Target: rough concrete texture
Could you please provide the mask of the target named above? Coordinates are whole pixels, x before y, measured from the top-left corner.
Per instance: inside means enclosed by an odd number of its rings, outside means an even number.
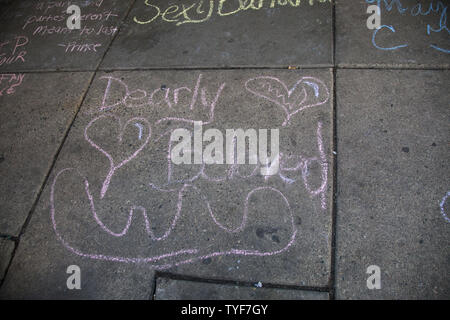
[[[81,264],[96,274],[107,274],[119,281],[127,281],[122,274],[115,273],[116,268],[126,268],[141,286],[151,271],[157,269],[202,277],[309,286],[326,286],[329,279],[330,264],[331,132],[331,71],[282,71],[128,72],[98,73],[62,150],[33,219],[15,258],[13,267],[2,290],[2,295],[12,297],[43,291],[48,295],[63,295],[65,282],[55,286],[54,274],[47,273],[34,281],[28,269],[50,270],[64,270],[69,263]],[[280,174],[264,179],[257,165],[174,165],[168,162],[169,134],[176,128],[192,129],[191,119],[211,122],[202,129],[215,128],[220,130],[244,128],[280,129],[280,150],[282,154]],[[278,88],[284,95],[288,94],[282,83],[288,88],[297,87],[286,100],[297,109],[290,109],[290,119],[283,110],[283,101],[276,99],[267,88]],[[106,296],[126,295],[119,286],[102,293]],[[29,276],[26,287],[18,289],[15,283]],[[43,268],[42,259],[52,264]],[[148,270],[144,275],[138,270]]]
[[[66,1],[42,1],[25,0],[14,2],[9,9],[1,18],[2,28],[0,32],[0,71],[47,70],[95,70],[117,31],[133,0],[80,0],[70,2],[79,6],[81,10],[81,28],[72,30],[67,28],[67,20],[70,16],[66,11],[68,6]]]
[[[450,78],[448,71],[427,71],[343,70],[338,72],[337,82],[338,178],[337,251],[337,297],[343,299],[448,299],[450,295],[450,284],[448,270],[450,259],[450,232],[448,214],[448,201],[442,204],[443,198],[448,195],[449,167],[449,135],[448,126],[450,118],[448,85]],[[372,264],[381,268],[381,289],[369,290],[366,285],[366,270]]]
[[[0,238],[0,281],[3,279],[4,275],[9,264],[12,256],[12,253],[14,249],[14,242],[8,239],[4,238]]]
[[[336,61],[341,66],[353,65],[365,66],[369,65],[440,66],[450,66],[450,55],[449,34],[445,26],[449,10],[448,1],[424,0],[426,1],[408,0],[387,1],[357,0],[350,1],[336,0]],[[368,6],[380,2],[381,29],[369,29],[366,24],[370,14],[366,13]]]
[[[17,236],[35,201],[61,142],[73,119],[92,76],[92,73],[54,73],[50,74],[0,73],[0,142],[0,207],[0,234]],[[70,90],[67,90],[67,78],[71,81]]]
[[[154,297],[155,300],[279,300],[329,300],[328,293],[324,292],[310,291],[287,289],[265,288],[263,283],[262,287],[256,287],[259,285],[257,282],[254,287],[248,287],[229,284],[219,284],[169,279],[167,278],[158,278],[156,284],[156,289]]]
[[[68,1],[38,0],[0,0],[0,239],[12,239],[17,246],[10,260],[11,240],[2,240],[9,248],[1,263],[11,263],[0,286],[0,298],[113,299],[140,299],[186,297],[186,288],[192,286],[192,298],[209,297],[370,299],[449,298],[449,167],[449,59],[448,24],[449,0],[207,0],[73,0],[82,10],[81,30],[67,31]],[[192,136],[195,120],[203,123],[202,131],[216,128],[226,141],[226,129],[280,129],[280,173],[265,178],[259,165],[247,164],[173,164],[169,150],[180,146],[178,141],[170,141],[170,134],[179,127]],[[381,30],[368,30],[368,5],[377,3],[381,5]],[[373,264],[381,268],[381,290],[368,290],[366,269]],[[66,285],[69,265],[81,267],[81,290],[69,290]],[[185,154],[198,157],[211,141]],[[252,288],[249,284],[262,282],[264,288]]]
[[[155,0],[151,1],[137,0],[117,38],[104,60],[101,67],[107,69],[139,68],[154,67],[162,68],[186,66],[191,67],[248,66],[330,65],[332,61],[332,6],[329,1],[271,1],[263,0],[239,2],[234,0],[218,1],[207,1],[189,0],[177,1]]]
[[[4,300],[15,299],[55,299],[59,300],[80,299],[150,299],[153,288],[153,271],[144,266],[129,266],[125,264],[113,264],[107,262],[83,259],[75,256],[64,248],[55,238],[54,234],[43,231],[51,229],[51,225],[48,212],[50,208],[46,205],[37,208],[38,219],[30,227],[30,232],[24,235],[9,271],[0,290],[0,299]],[[75,289],[69,290],[66,283],[69,278],[73,273],[67,273],[68,267],[76,264],[80,269],[80,276],[81,286],[80,290]],[[86,238],[89,243],[92,238]],[[44,196],[50,196],[46,192]]]
[[[4,15],[8,9],[10,4],[12,3],[12,0],[0,0],[0,17]]]

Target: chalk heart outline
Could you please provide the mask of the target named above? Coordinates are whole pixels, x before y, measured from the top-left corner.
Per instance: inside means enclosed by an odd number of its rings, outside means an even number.
[[[319,79],[312,77],[303,77],[295,83],[293,87],[289,89],[284,82],[275,77],[269,76],[261,76],[249,79],[245,83],[245,88],[254,95],[264,98],[276,104],[283,109],[286,115],[285,121],[282,123],[282,127],[288,125],[292,116],[305,109],[321,105],[327,102],[329,98],[329,92],[325,84]],[[304,87],[299,86],[302,84],[306,84],[314,88],[315,96],[317,99],[320,95],[321,86],[325,89],[326,95],[326,99],[317,103],[305,104],[308,99],[308,95]],[[300,101],[290,101],[295,95],[296,90],[301,88],[303,91],[303,99]],[[260,90],[256,90],[249,85],[253,83],[255,88],[261,88]],[[263,88],[268,86],[268,90]]]
[[[152,256],[142,257],[135,257],[117,256],[100,253],[89,253],[78,249],[64,239],[63,235],[60,233],[56,217],[55,195],[57,182],[60,176],[69,172],[74,172],[82,178],[90,203],[93,199],[89,192],[89,184],[86,177],[79,172],[76,168],[65,168],[58,172],[55,176],[51,185],[50,192],[50,216],[53,229],[57,238],[67,250],[79,256],[96,260],[129,263],[153,263],[148,265],[158,270],[162,270],[191,263],[213,257],[233,255],[263,257],[273,256],[285,252],[294,245],[297,238],[298,229],[294,226],[294,217],[289,202],[282,192],[274,188],[266,186],[255,188],[248,193],[245,204],[243,224],[235,230],[226,230],[231,233],[242,231],[246,224],[245,217],[248,213],[249,198],[253,193],[265,190],[273,192],[279,196],[285,202],[287,210],[286,212],[290,218],[289,224],[292,228],[290,238],[286,244],[280,248],[273,250],[263,251],[251,249],[240,249],[234,248],[208,252],[203,252],[208,247],[194,248],[184,248],[176,251],[160,253]],[[95,211],[92,211],[94,219],[100,223],[100,227],[111,235],[119,238],[128,232],[135,209],[140,210],[146,220],[147,215],[144,208],[139,206],[132,206],[130,212],[130,216],[127,224],[121,233],[117,233],[113,234],[97,217]],[[178,199],[179,203],[177,206],[179,213],[182,209],[183,193],[184,192],[194,186],[185,184],[182,189],[178,192]],[[164,240],[173,228],[171,226],[162,237],[156,238],[153,240]],[[174,262],[160,263],[158,261],[172,258],[176,259]],[[148,233],[150,228],[146,221],[146,227]],[[176,220],[173,220],[172,226],[176,225]],[[155,234],[149,233],[150,237]],[[95,209],[91,205],[91,210]]]
[[[102,115],[95,118],[86,126],[84,134],[85,140],[93,147],[105,155],[108,159],[110,163],[110,169],[102,185],[100,194],[100,198],[103,199],[107,191],[112,177],[117,169],[119,169],[130,161],[137,157],[137,156],[145,147],[149,143],[152,131],[151,126],[148,120],[144,118],[140,117],[135,117],[130,119],[123,124],[121,120],[118,116],[114,115]],[[88,132],[90,127],[99,120],[106,118],[112,118],[118,123],[119,127],[118,134],[117,139],[118,137],[119,142],[122,142],[123,135],[127,127],[132,123],[139,123],[144,122],[148,129],[148,133],[145,139],[138,149],[133,152],[130,156],[120,162],[116,166],[114,158],[110,154],[91,139]]]

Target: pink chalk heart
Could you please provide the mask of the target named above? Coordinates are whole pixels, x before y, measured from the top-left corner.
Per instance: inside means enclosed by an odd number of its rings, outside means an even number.
[[[149,122],[144,118],[137,117],[129,119],[124,125],[118,116],[112,115],[102,115],[91,120],[85,129],[84,136],[86,141],[93,147],[105,155],[108,159],[110,163],[110,169],[108,174],[103,183],[100,195],[100,198],[103,198],[109,186],[112,177],[116,170],[120,168],[135,158],[144,148],[149,142],[151,135],[151,127]],[[133,124],[139,129],[137,139],[143,141],[137,146],[128,152],[129,156],[121,160],[114,160],[110,153],[100,146],[89,137],[89,130],[94,123],[101,119],[108,118],[108,117],[114,119],[118,124],[118,133],[117,138],[122,148],[129,148],[131,147],[122,145],[123,135],[128,126]],[[143,132],[147,130],[147,134],[143,138]],[[144,124],[149,129],[145,130]]]
[[[285,114],[286,118],[282,125],[285,126],[289,123],[290,118],[297,113],[308,108],[324,104],[328,100],[329,96],[328,90],[323,82],[313,77],[303,77],[295,83],[295,84],[290,90],[285,84],[285,83],[277,78],[269,76],[262,76],[248,79],[245,84],[246,89],[255,95],[271,101],[281,107]]]

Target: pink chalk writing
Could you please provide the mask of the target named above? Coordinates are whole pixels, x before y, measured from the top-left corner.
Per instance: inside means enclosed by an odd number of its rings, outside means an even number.
[[[71,43],[63,44],[58,44],[58,46],[62,47],[66,50],[64,50],[65,53],[69,53],[76,52],[74,53],[82,52],[80,53],[91,52],[97,52],[97,48],[103,46],[99,43],[82,43],[78,44],[75,42],[69,42]]]
[[[9,95],[12,94],[16,91],[16,87],[20,86],[22,83],[25,76],[24,74],[0,74],[0,96],[2,96],[5,92]]]
[[[0,42],[0,66],[13,64],[19,62],[25,62],[25,58],[27,51],[23,48],[28,44],[29,40],[27,36],[18,36],[11,40],[7,40],[3,42]]]
[[[321,210],[327,210],[328,165],[322,132],[324,124],[318,120],[315,132],[315,154],[307,156],[291,151],[281,150],[277,160],[281,167],[277,175],[262,178],[258,175],[261,164],[257,164],[248,172],[244,173],[240,164],[227,164],[222,175],[210,174],[205,163],[190,168],[189,173],[181,172],[179,167],[175,168],[171,160],[172,143],[169,138],[173,129],[167,129],[161,134],[152,136],[152,125],[145,117],[133,117],[125,121],[109,111],[122,107],[129,108],[145,108],[158,106],[175,113],[173,117],[164,117],[154,122],[153,127],[164,121],[177,120],[189,127],[196,121],[195,114],[188,118],[184,114],[193,113],[200,105],[209,111],[209,123],[216,121],[214,111],[226,84],[221,83],[212,99],[207,98],[207,89],[202,84],[203,77],[200,73],[192,87],[184,85],[172,89],[165,86],[152,91],[137,89],[132,91],[124,81],[110,76],[102,77],[106,82],[105,92],[97,109],[101,114],[90,121],[84,131],[85,141],[108,161],[109,167],[101,185],[100,194],[91,191],[90,179],[75,168],[62,169],[56,175],[51,186],[50,199],[50,215],[54,231],[59,241],[70,251],[78,256],[99,260],[129,263],[145,263],[154,269],[165,269],[213,257],[234,255],[247,256],[273,256],[289,250],[296,242],[298,230],[294,222],[294,214],[285,191],[301,188],[312,200],[319,198]],[[130,233],[134,221],[143,221],[146,234],[153,243],[163,243],[162,250],[145,256],[108,255],[101,252],[86,252],[68,241],[60,230],[61,213],[56,210],[55,195],[60,187],[58,181],[62,175],[77,175],[82,179],[84,188],[81,196],[89,202],[88,216],[99,227],[98,231],[118,239]],[[210,227],[226,234],[240,236],[251,230],[251,214],[255,209],[255,204],[250,200],[259,193],[265,193],[263,199],[278,199],[282,205],[278,210],[285,222],[283,242],[265,250],[244,249],[235,247],[210,249],[207,244],[186,245],[169,250],[171,241],[184,236],[175,232],[182,217],[187,214],[185,199],[188,195],[204,208]],[[166,226],[156,234],[149,210],[136,201],[128,200],[124,206],[127,212],[126,221],[118,227],[109,225],[98,211],[98,202],[106,199],[110,184],[119,179],[114,177],[118,170],[125,170],[129,163],[142,156],[152,144],[160,144],[167,143],[162,155],[166,160],[166,171],[150,172],[148,184],[149,190],[173,199],[176,204],[169,215]],[[255,77],[242,84],[249,92],[274,104],[273,112],[282,111],[285,117],[281,127],[289,127],[293,115],[309,108],[322,105],[329,99],[329,91],[320,79],[304,76],[290,89],[279,79],[272,77]],[[239,183],[245,181],[242,193],[241,204],[236,222],[230,226],[221,221],[222,209],[216,206],[214,197],[203,187],[233,183]],[[110,134],[117,139],[115,150],[107,150],[105,143],[94,134],[96,128],[105,128],[104,120],[113,123]],[[127,134],[127,139],[136,139],[134,144],[122,144],[124,133],[132,127],[138,128],[131,136]],[[183,99],[185,109],[174,108]],[[283,189],[273,187],[275,183],[284,185]],[[116,93],[120,91],[122,96],[118,101]],[[183,116],[176,116],[182,110]],[[123,155],[112,157],[115,153]]]
[[[292,213],[287,199],[279,190],[269,187],[263,187],[255,188],[247,194],[243,215],[242,225],[238,228],[242,230],[245,225],[248,212],[248,207],[249,199],[254,193],[262,191],[270,191],[279,196],[285,203],[288,208],[290,223],[292,228],[289,242],[281,248],[277,250],[269,251],[234,249],[221,251],[217,251],[204,255],[198,255],[202,248],[188,248],[148,257],[131,257],[115,256],[96,253],[86,253],[74,247],[65,241],[64,237],[60,233],[56,219],[55,200],[55,189],[57,181],[60,175],[72,171],[77,171],[72,168],[67,168],[60,171],[56,176],[51,186],[50,201],[50,205],[51,219],[54,231],[59,241],[70,251],[76,255],[97,260],[101,260],[128,263],[153,263],[168,258],[182,256],[177,262],[166,264],[157,264],[149,265],[157,269],[166,269],[171,267],[193,262],[211,257],[215,257],[223,255],[264,256],[272,256],[286,251],[294,244],[297,234]],[[156,237],[151,230],[145,208],[138,206],[131,207],[129,217],[125,227],[120,233],[115,233],[105,226],[97,216],[90,191],[87,179],[84,180],[87,195],[91,203],[91,208],[94,218],[104,231],[113,236],[120,237],[126,234],[131,224],[133,216],[135,210],[140,210],[144,218],[146,230],[153,240],[158,241],[165,240],[173,229],[180,216],[183,200],[183,194],[192,185],[185,185],[179,192],[178,197],[177,214],[175,215],[169,228],[161,237]],[[186,255],[190,255],[190,258],[182,258]],[[216,223],[218,221],[213,218]]]
[[[189,110],[194,110],[200,97],[201,106],[209,110],[209,117],[202,124],[208,124],[212,122],[214,118],[214,110],[227,83],[222,83],[217,90],[212,100],[208,101],[207,95],[208,91],[205,87],[201,87],[202,74],[199,74],[195,85],[192,89],[186,86],[177,87],[173,89],[169,87],[165,88],[157,88],[150,92],[142,89],[138,89],[131,91],[126,83],[120,79],[110,76],[106,76],[99,78],[107,80],[106,88],[102,100],[102,104],[99,108],[99,111],[107,111],[122,107],[131,108],[150,107],[163,106],[169,109],[176,107],[180,101],[180,95],[186,97],[190,96]],[[155,122],[158,123],[173,120],[193,123],[196,119],[192,118],[170,117],[164,117]],[[118,92],[123,91],[124,93],[120,100],[110,98],[113,92]]]
[[[29,15],[17,15],[17,19],[21,19],[21,30],[27,33],[30,37],[20,35],[12,39],[0,43],[0,66],[26,62],[27,53],[33,57],[33,52],[27,52],[26,47],[27,43],[33,43],[34,39],[42,37],[64,36],[65,40],[61,43],[56,42],[56,46],[64,48],[64,53],[69,54],[95,53],[102,49],[102,38],[108,38],[116,34],[118,27],[113,24],[119,20],[119,12],[107,9],[101,9],[104,0],[95,0],[93,1],[87,1],[77,4],[83,8],[81,18],[82,28],[76,30],[69,29],[66,25],[67,16],[66,10],[74,1],[39,1],[33,7],[33,14]],[[82,39],[88,37],[90,39]]]
[[[262,76],[254,78],[248,80],[245,84],[246,89],[250,92],[258,96],[268,100],[276,104],[284,111],[286,118],[282,125],[282,126],[286,126],[289,122],[292,116],[303,110],[325,104],[329,98],[329,91],[323,82],[313,77],[302,77],[290,90],[282,81],[275,77]],[[315,94],[308,93],[311,89]]]
[[[151,128],[149,122],[144,118],[133,118],[129,120],[122,126],[121,121],[118,117],[111,115],[101,115],[90,122],[86,128],[84,134],[85,138],[92,146],[105,155],[108,159],[110,163],[110,169],[108,174],[103,184],[100,197],[103,198],[108,188],[111,179],[115,171],[136,157],[142,150],[146,146],[150,139],[151,133]],[[132,155],[116,164],[113,162],[115,162],[111,155],[103,149],[90,139],[88,132],[89,129],[95,121],[107,117],[111,117],[115,118],[118,122],[119,128],[119,134],[117,138],[121,143],[124,130],[129,124],[136,123],[140,122],[145,124],[148,128],[148,132],[147,136],[144,141],[137,150],[132,153]]]
[[[50,10],[55,10],[55,9],[59,11],[65,12],[66,8],[70,6],[73,2],[74,1],[41,1],[37,2],[35,6],[36,10],[40,11],[44,11],[44,13],[46,13]],[[85,1],[80,3],[80,6],[84,8],[91,6],[94,6],[98,8],[102,6],[104,0],[94,0],[90,1]]]

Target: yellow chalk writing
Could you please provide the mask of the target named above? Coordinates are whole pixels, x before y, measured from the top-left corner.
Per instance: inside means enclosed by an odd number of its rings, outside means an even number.
[[[173,23],[178,26],[188,23],[203,23],[207,21],[214,15],[222,17],[231,16],[243,11],[252,10],[259,10],[265,8],[274,8],[278,6],[297,8],[304,2],[311,6],[320,3],[331,3],[333,0],[244,0],[203,0],[197,1],[188,5],[182,4],[170,4],[167,8],[163,9],[154,4],[150,3],[152,0],[145,0],[144,4],[150,8],[145,18],[134,16],[133,21],[138,24],[150,24],[159,18],[163,21],[169,23]]]

